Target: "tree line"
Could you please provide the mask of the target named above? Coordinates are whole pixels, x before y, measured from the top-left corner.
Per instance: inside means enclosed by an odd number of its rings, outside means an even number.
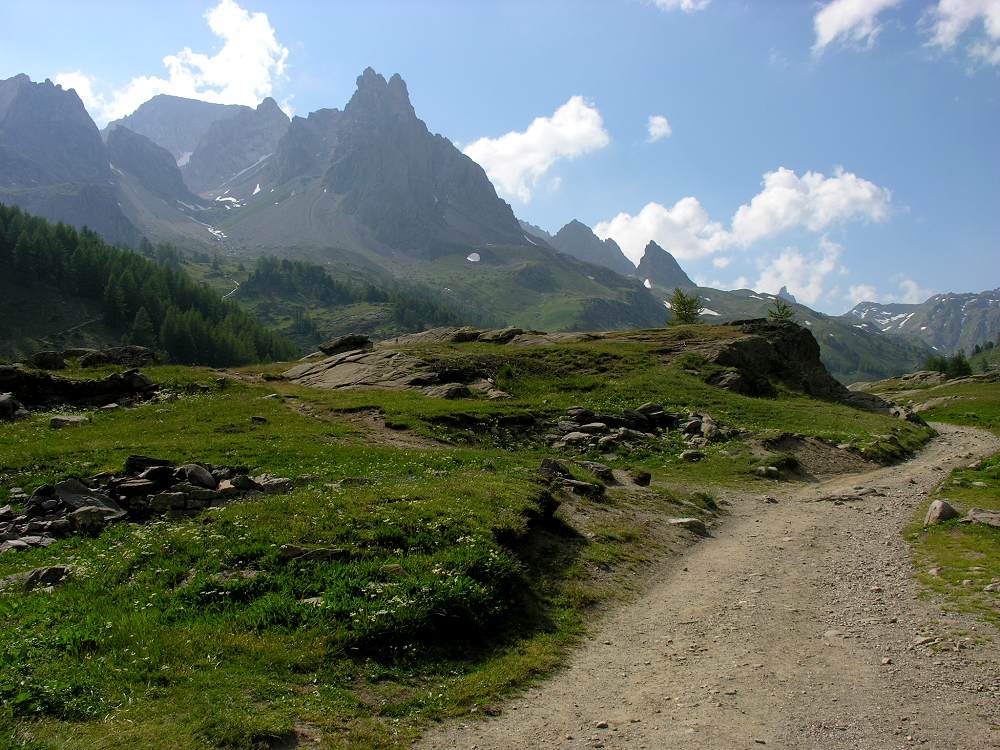
[[[35,217],[16,207],[0,205],[0,266],[16,282],[34,283],[42,279],[62,292],[98,302],[106,325],[122,334],[122,342],[147,346],[163,353],[172,363],[223,366],[290,358],[296,355],[296,346],[262,326],[253,316],[235,304],[223,301],[217,292],[192,280],[179,267],[179,253],[168,246],[159,251],[143,242],[144,251],[164,262],[106,244],[96,233],[85,228],[81,230]]]

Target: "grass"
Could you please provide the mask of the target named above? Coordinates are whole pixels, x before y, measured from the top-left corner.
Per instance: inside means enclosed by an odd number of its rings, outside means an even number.
[[[1000,611],[997,593],[982,591],[987,584],[1000,579],[1000,530],[979,524],[962,524],[955,520],[924,529],[921,522],[932,499],[945,498],[962,512],[972,507],[1000,510],[1000,452],[982,463],[980,468],[960,468],[953,471],[918,510],[917,514],[904,533],[912,545],[914,562],[920,579],[926,587],[960,610],[971,612],[1000,628]],[[903,386],[897,383],[888,384],[895,392],[895,399],[916,404],[930,401],[939,405],[921,415],[929,420],[978,427],[1000,435],[1000,382],[951,383],[900,392]],[[938,575],[929,574],[931,569],[937,569]]]
[[[45,414],[0,428],[0,487],[31,487],[65,477],[119,469],[129,453],[241,466],[298,480],[292,493],[244,500],[190,519],[114,526],[96,538],[72,537],[44,549],[0,556],[0,577],[43,565],[67,564],[74,572],[55,592],[0,593],[0,742],[16,747],[272,748],[287,745],[296,731],[320,737],[318,747],[404,748],[428,720],[475,711],[557,666],[596,608],[636,590],[650,561],[662,561],[691,537],[663,522],[672,515],[713,515],[718,509],[706,486],[752,484],[754,458],[740,440],[714,444],[697,466],[677,460],[683,443],[671,433],[610,461],[619,468],[646,468],[654,474],[654,487],[640,492],[611,487],[603,498],[568,497],[550,520],[551,497],[534,476],[539,460],[553,452],[544,445],[545,422],[574,404],[613,412],[654,399],[677,411],[705,410],[725,424],[754,431],[789,431],[867,445],[893,434],[900,445],[918,445],[928,433],[905,423],[784,392],[774,399],[750,399],[713,388],[663,355],[670,338],[700,335],[696,331],[664,333],[668,341],[569,345],[521,349],[481,345],[427,348],[421,354],[462,368],[488,371],[512,399],[446,401],[408,392],[324,392],[255,377],[280,371],[278,366],[245,368],[220,387],[216,370],[154,366],[146,371],[176,397],[112,412],[90,411],[91,424],[51,431]],[[353,418],[368,408],[425,439],[408,446],[360,428]],[[278,555],[282,544],[336,548],[335,561],[288,563]],[[696,486],[699,492],[678,493],[663,489],[666,483]],[[69,370],[72,377],[107,373]]]

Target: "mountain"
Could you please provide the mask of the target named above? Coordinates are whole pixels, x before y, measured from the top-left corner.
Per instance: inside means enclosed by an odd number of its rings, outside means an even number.
[[[225,191],[227,182],[274,153],[290,124],[289,118],[278,106],[273,98],[268,97],[255,109],[243,109],[230,116],[214,121],[200,138],[189,159],[182,167],[184,178],[191,190],[197,193],[215,192],[220,193]]]
[[[778,292],[776,296],[787,302],[793,303],[797,302],[796,298],[790,293],[786,286],[782,286]]]
[[[635,272],[641,278],[648,282],[647,286],[657,287],[671,292],[676,288],[687,289],[697,287],[683,270],[672,255],[654,242],[650,241],[645,248],[643,256]]]
[[[634,275],[637,269],[627,258],[613,239],[600,240],[588,226],[574,219],[559,230],[551,239],[551,243],[556,249],[586,262],[606,267],[623,275]]]
[[[517,220],[519,224],[529,238],[533,238],[535,240],[542,240],[550,245],[553,239],[553,235],[544,229],[538,226],[520,219]]]
[[[146,137],[120,126],[109,133],[107,140],[107,151],[113,169],[133,175],[150,193],[169,202],[178,202],[197,203],[198,199],[187,187],[171,154],[165,149],[159,146]]]
[[[975,345],[996,339],[1000,329],[1000,288],[976,293],[950,293],[935,295],[921,304],[886,304],[867,302],[860,303],[843,317],[852,322],[867,325],[878,331],[896,334],[931,347],[938,352],[950,354],[959,350],[970,351]]]
[[[458,251],[466,252],[481,244],[521,244],[527,241],[508,204],[498,197],[484,170],[442,136],[431,134],[414,112],[405,83],[398,74],[387,80],[369,67],[357,80],[357,90],[343,111],[327,108],[293,120],[273,155],[232,182],[229,194],[246,207],[227,215],[222,228],[235,242],[254,247],[281,247],[293,242],[302,247],[327,248],[334,246],[352,251],[425,258]]]
[[[138,240],[139,234],[118,205],[115,179],[109,164],[109,158],[100,134],[74,90],[67,91],[49,81],[35,83],[22,74],[0,82],[0,202],[19,205],[40,216],[78,226],[88,225],[113,242],[131,243]]]
[[[105,136],[121,125],[147,138],[170,152],[179,166],[185,165],[212,124],[219,120],[231,117],[253,109],[240,105],[224,105],[169,95],[160,94],[144,103],[132,114],[109,123],[104,130]]]

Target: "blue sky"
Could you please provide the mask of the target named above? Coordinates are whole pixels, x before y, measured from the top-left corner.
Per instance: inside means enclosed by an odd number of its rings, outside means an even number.
[[[268,0],[80,3],[17,0],[0,4],[0,78],[21,72],[74,85],[97,120],[121,113],[159,89],[248,104],[268,93],[300,115],[320,107],[343,107],[363,67],[404,76],[419,117],[480,160],[518,216],[553,231],[575,217],[619,241],[632,257],[652,238],[674,253],[694,278],[725,288],[747,285],[773,292],[783,284],[816,309],[841,313],[860,298],[913,301],[941,291],[974,291],[1000,286],[1000,0],[852,0],[740,2],[721,0],[486,2],[272,2]],[[657,119],[659,139],[650,136],[650,117]],[[163,62],[173,55],[173,73]]]

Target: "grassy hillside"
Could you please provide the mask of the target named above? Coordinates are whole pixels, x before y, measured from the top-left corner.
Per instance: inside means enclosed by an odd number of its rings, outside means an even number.
[[[666,523],[678,515],[712,519],[722,508],[712,487],[767,489],[753,467],[773,459],[749,441],[786,432],[820,436],[834,443],[919,445],[929,433],[904,422],[805,397],[781,387],[773,399],[746,398],[706,384],[679,352],[691,341],[733,336],[725,327],[682,327],[630,339],[518,348],[484,344],[422,346],[416,351],[457,368],[488,369],[512,398],[442,400],[411,391],[319,391],[273,379],[280,366],[233,371],[222,385],[217,371],[174,367],[152,368],[149,375],[178,396],[112,412],[92,411],[90,424],[53,432],[44,413],[0,428],[0,488],[30,487],[67,476],[118,470],[129,453],[234,465],[296,479],[292,493],[253,497],[191,518],[110,527],[98,537],[71,537],[29,552],[0,555],[0,578],[43,565],[66,564],[73,573],[55,592],[0,593],[0,736],[15,747],[257,748],[302,745],[342,748],[402,748],[428,719],[484,709],[499,697],[557,665],[598,605],[635,590],[647,560],[663,561],[695,537]],[[597,497],[560,494],[561,506],[550,521],[551,497],[535,473],[542,458],[553,455],[530,425],[557,418],[571,405],[618,412],[651,400],[682,413],[695,408],[744,433],[707,446],[704,461],[694,464],[678,459],[684,444],[675,430],[614,456],[587,455],[622,470],[651,471],[652,486],[609,486]],[[278,553],[282,544],[338,550],[331,560],[289,562]],[[576,478],[595,482],[596,476],[576,465]]]

